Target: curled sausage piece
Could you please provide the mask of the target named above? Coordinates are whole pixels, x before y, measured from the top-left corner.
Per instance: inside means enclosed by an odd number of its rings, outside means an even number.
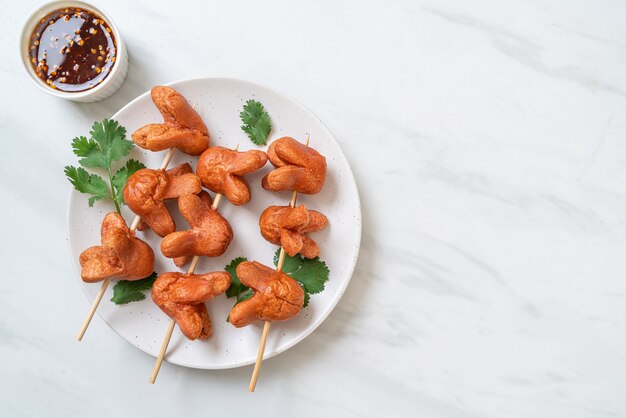
[[[318,256],[320,251],[317,243],[305,234],[309,232],[319,231],[328,225],[328,221],[325,215],[320,212],[312,210],[308,210],[303,204],[295,208],[288,206],[271,206],[264,210],[259,220],[260,231],[262,235],[267,241],[282,246],[290,257],[298,253],[307,258],[314,258]]]
[[[181,267],[188,263],[193,257],[194,256],[183,256],[179,257],[175,257],[173,261],[174,261],[174,263],[177,267]]]
[[[121,215],[116,212],[110,212],[105,217],[101,225],[101,246],[93,246],[82,252],[79,259],[81,266],[81,276],[84,281],[90,283],[110,279],[138,280],[147,277],[154,271],[154,254],[149,245],[140,239],[135,237],[133,232],[129,229]]]
[[[153,151],[160,151],[174,147],[183,152],[189,155],[199,155],[209,147],[209,137],[196,130],[183,128],[176,126],[165,124],[148,124],[139,129],[132,134],[132,139],[139,147]]]
[[[134,173],[127,181],[123,191],[124,200],[131,210],[141,218],[157,234],[162,237],[175,231],[176,227],[171,215],[165,205],[164,200],[178,198],[183,195],[199,193],[202,189],[200,179],[193,173],[190,164],[182,164],[168,171],[148,169],[141,169]]]
[[[154,86],[151,91],[152,100],[164,118],[164,124],[149,124],[139,129],[132,134],[132,138],[136,144],[142,148],[154,151],[159,151],[174,147],[189,155],[199,155],[210,146],[210,137],[206,126],[198,114],[181,94],[172,88],[165,86]]]
[[[265,165],[267,161],[267,155],[262,151],[252,150],[241,152],[217,146],[208,149],[202,153],[199,159],[196,172],[205,187],[217,193],[221,193],[232,203],[236,205],[241,205],[246,203],[251,200],[250,188],[243,176],[259,169]]]
[[[152,292],[152,299],[158,307],[178,324],[183,334],[190,340],[201,339],[208,339],[212,333],[212,327],[206,306],[204,302],[225,292],[231,284],[231,276],[225,272],[215,272],[204,274],[196,274],[188,275],[178,272],[171,272],[160,275],[153,285]]]
[[[207,192],[203,191],[198,195],[186,195],[179,198],[179,210],[193,229],[174,232],[166,236],[161,243],[161,250],[164,256],[170,258],[177,258],[187,256],[201,256],[216,257],[221,255],[225,252],[233,237],[232,229],[227,220],[211,207],[212,200]]]
[[[254,290],[254,295],[249,299],[235,305],[228,316],[231,324],[238,328],[248,325],[258,320],[277,321],[283,321],[295,317],[303,307],[304,299],[304,292],[301,285],[295,280],[284,273],[275,270],[255,261],[256,262],[243,262],[239,264],[236,270],[237,275],[241,282]]]
[[[209,134],[206,126],[199,115],[182,95],[173,88],[166,86],[154,86],[151,90],[151,96],[153,101],[163,117],[165,123],[182,127],[196,130],[205,135]]]
[[[277,168],[266,175],[262,181],[263,188],[267,190],[278,191],[291,190],[306,194],[317,194],[322,188],[325,181],[327,168],[325,157],[312,148],[305,145],[290,137],[284,137],[275,141],[269,146],[267,154],[270,161]]]

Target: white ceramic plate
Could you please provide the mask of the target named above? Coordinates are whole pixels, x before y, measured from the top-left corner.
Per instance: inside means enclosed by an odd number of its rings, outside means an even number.
[[[350,167],[337,142],[317,117],[297,102],[263,86],[239,80],[219,78],[203,78],[176,82],[169,85],[183,94],[204,119],[212,137],[211,146],[218,145],[232,148],[239,144],[240,150],[267,148],[254,145],[240,128],[239,112],[247,99],[256,99],[263,103],[274,123],[268,142],[287,135],[304,142],[307,133],[311,134],[310,145],[327,157],[328,173],[324,189],[318,195],[300,195],[297,201],[328,215],[329,228],[311,235],[321,247],[321,258],[330,268],[330,276],[323,293],[312,295],[310,304],[295,319],[272,325],[266,348],[265,359],[291,348],[316,329],[335,307],[348,285],[358,256],[361,232],[361,216],[358,192]],[[207,341],[188,341],[176,327],[165,360],[183,366],[206,369],[232,368],[254,363],[263,323],[237,329],[225,321],[234,300],[222,295],[206,303],[213,325],[213,336]],[[264,240],[259,232],[258,217],[268,205],[288,205],[291,192],[276,193],[262,190],[261,179],[272,167],[269,162],[263,169],[247,178],[252,189],[252,201],[238,208],[223,198],[218,209],[232,225],[234,238],[225,254],[216,258],[201,257],[196,273],[222,270],[235,257],[241,256],[272,266],[276,246]],[[154,304],[149,296],[144,300],[119,306],[111,303],[112,289],[111,285],[97,311],[101,318],[125,340],[156,358],[170,319]],[[89,301],[94,300],[101,283],[87,284],[80,281],[79,254],[86,248],[100,243],[99,228],[104,215],[115,208],[112,204],[98,203],[92,208],[88,207],[86,196],[72,190],[68,211],[68,228],[70,252],[79,280]],[[147,92],[127,105],[112,117],[126,127],[128,135],[145,124],[162,121]],[[150,231],[137,233],[155,249],[155,270],[159,273],[181,270],[159,252],[160,237]],[[136,147],[131,155],[153,169],[159,167],[166,152],[153,153]],[[179,229],[187,229],[188,225],[178,212],[175,201],[168,204]],[[189,161],[194,167],[198,159],[178,152],[169,167]],[[123,214],[129,225],[135,217],[127,208],[123,208]]]

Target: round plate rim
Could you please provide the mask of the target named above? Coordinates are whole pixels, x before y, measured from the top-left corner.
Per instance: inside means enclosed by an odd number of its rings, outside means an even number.
[[[213,82],[218,82],[222,81],[242,83],[270,91],[291,101],[316,120],[322,129],[337,145],[339,156],[348,168],[350,180],[356,192],[356,206],[358,210],[358,221],[355,257],[351,261],[348,271],[349,275],[338,288],[334,297],[325,312],[305,330],[295,338],[278,349],[267,350],[263,356],[264,361],[288,350],[305,339],[319,327],[328,317],[343,296],[352,278],[360,252],[362,233],[362,213],[359,190],[351,167],[340,145],[325,124],[310,110],[299,101],[277,89],[268,87],[264,85],[246,80],[228,77],[198,77],[177,80],[160,85],[175,87],[180,84],[206,81]],[[74,269],[80,278],[80,272],[79,264],[72,255],[71,247],[70,220],[70,211],[73,200],[76,194],[70,186],[69,191],[69,196],[66,212],[66,229],[68,252]],[[219,366],[205,367],[199,367],[194,364],[186,364],[180,361],[174,362],[168,362],[167,357],[163,360],[169,363],[193,369],[208,370],[235,369],[255,363],[255,359],[234,363],[230,363]],[[121,334],[103,318],[99,311],[95,311],[102,321],[124,341],[152,357],[157,357],[142,346],[137,346],[133,344]],[[148,90],[135,98],[125,105],[110,118],[115,120],[118,115],[149,94],[152,90]],[[83,282],[79,280],[77,282],[90,305],[93,301],[87,292]]]

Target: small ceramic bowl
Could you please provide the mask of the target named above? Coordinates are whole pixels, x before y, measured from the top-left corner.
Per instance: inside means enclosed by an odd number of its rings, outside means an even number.
[[[80,102],[93,102],[102,100],[110,96],[120,88],[126,76],[128,68],[128,56],[125,44],[116,25],[107,13],[91,4],[80,1],[51,1],[41,6],[32,12],[23,24],[19,44],[19,52],[25,71],[30,79],[43,91],[54,96],[69,100]],[[116,53],[116,61],[108,75],[104,78],[102,82],[92,89],[78,92],[65,92],[51,88],[41,79],[37,76],[29,60],[28,50],[30,37],[38,21],[52,11],[68,7],[77,7],[92,11],[101,16],[112,30],[115,38],[117,48]]]

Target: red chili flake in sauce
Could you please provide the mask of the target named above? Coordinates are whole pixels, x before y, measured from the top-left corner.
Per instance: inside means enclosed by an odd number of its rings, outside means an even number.
[[[76,8],[66,8],[53,11],[44,17],[32,32],[28,49],[29,59],[37,75],[52,88],[67,92],[78,92],[88,90],[104,80],[110,72],[115,62],[116,50],[116,42],[110,27],[102,18],[92,11]],[[101,59],[106,54],[106,61]]]

